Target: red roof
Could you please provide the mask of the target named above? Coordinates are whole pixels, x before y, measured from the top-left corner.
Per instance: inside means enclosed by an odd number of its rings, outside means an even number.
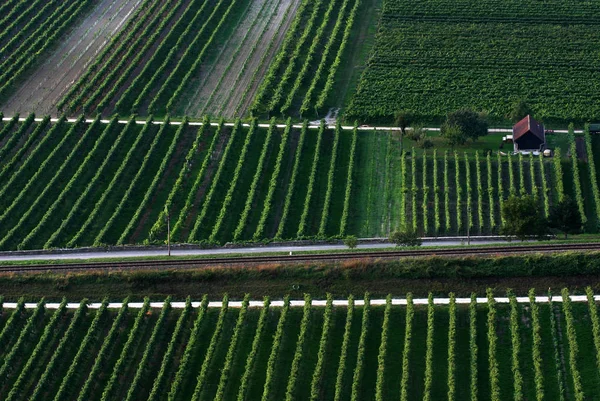
[[[513,126],[513,141],[517,141],[521,137],[530,131],[533,134],[543,142],[545,142],[545,133],[544,126],[540,123],[535,120],[528,115]]]

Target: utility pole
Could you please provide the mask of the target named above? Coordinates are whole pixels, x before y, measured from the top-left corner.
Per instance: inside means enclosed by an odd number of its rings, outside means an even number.
[[[167,208],[167,205],[165,205],[165,212],[167,223],[167,227],[168,233],[167,237],[168,251],[168,256],[171,256],[170,237],[170,219],[169,212]]]
[[[471,213],[471,209],[470,204],[467,204],[467,238],[468,240],[467,244],[470,245],[470,231]]]

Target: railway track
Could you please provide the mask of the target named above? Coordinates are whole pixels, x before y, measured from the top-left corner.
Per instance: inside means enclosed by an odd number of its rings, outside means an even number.
[[[429,249],[369,252],[336,253],[326,254],[262,256],[189,259],[151,260],[81,263],[47,264],[0,266],[0,272],[77,271],[140,269],[173,268],[193,268],[205,266],[238,266],[274,263],[296,263],[338,261],[357,259],[382,259],[431,256],[446,256],[451,257],[485,255],[505,255],[525,253],[554,252],[581,251],[600,251],[600,243],[580,243],[576,244],[540,245],[506,246],[446,249]]]

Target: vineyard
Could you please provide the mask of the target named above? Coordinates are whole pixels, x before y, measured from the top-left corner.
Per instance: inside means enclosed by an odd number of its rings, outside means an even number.
[[[346,111],[346,118],[370,121],[391,121],[395,112],[401,109],[411,109],[426,121],[440,120],[449,112],[465,107],[488,112],[491,118],[502,121],[511,110],[513,103],[518,100],[526,100],[533,108],[537,116],[545,121],[569,122],[600,119],[598,77],[598,53],[594,44],[600,38],[597,27],[600,16],[600,5],[592,2],[575,3],[558,0],[539,2],[506,1],[499,5],[494,1],[461,0],[457,1],[441,0],[417,2],[404,0],[385,0],[375,44],[357,90]]]
[[[205,296],[201,302],[166,302],[152,305],[148,299],[141,303],[108,304],[107,300],[88,308],[85,300],[78,305],[64,301],[49,308],[43,300],[26,309],[23,300],[1,309],[0,326],[0,396],[6,400],[109,400],[157,399],[180,400],[359,400],[416,399],[487,400],[525,399],[534,400],[589,399],[600,392],[600,378],[597,367],[600,356],[600,323],[597,303],[589,287],[586,295],[572,301],[567,289],[555,297],[536,297],[533,290],[525,297],[518,298],[511,292],[499,299],[489,289],[485,298],[457,298],[414,300],[409,293],[405,299],[358,300],[315,302],[306,294],[304,302],[276,301],[250,302],[249,296],[232,304],[226,295],[220,303],[209,303]]]
[[[475,152],[425,151],[408,148],[401,152],[397,133],[321,127],[314,129],[304,125],[276,127],[274,119],[267,125],[216,122],[168,124],[155,124],[150,117],[145,123],[109,121],[50,122],[48,117],[36,120],[33,114],[21,121],[15,117],[0,124],[0,183],[0,250],[158,243],[167,241],[167,219],[170,225],[172,242],[216,244],[277,239],[327,238],[354,235],[363,237],[386,236],[392,231],[408,225],[424,236],[497,233],[502,223],[500,210],[503,200],[512,195],[533,194],[544,213],[566,194],[577,200],[588,232],[596,232],[599,209],[594,154],[599,143],[586,132],[584,138],[588,151],[588,163],[558,156],[549,161],[537,156],[505,156]],[[576,137],[568,134],[569,147],[573,153]]]
[[[353,154],[356,143],[356,132],[331,129],[284,128],[259,128],[254,121],[249,127],[237,122],[232,125],[152,124],[118,123],[115,118],[106,124],[99,121],[68,123],[62,120],[52,124],[47,117],[38,123],[31,114],[24,122],[18,122],[16,117],[4,123],[0,135],[0,159],[5,160],[0,171],[2,186],[0,193],[0,249],[31,249],[167,241],[167,212],[173,241],[218,243],[276,238],[287,238],[343,236],[347,228],[352,189]]]

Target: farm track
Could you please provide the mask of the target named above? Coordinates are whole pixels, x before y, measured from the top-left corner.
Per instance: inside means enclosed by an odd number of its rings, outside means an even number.
[[[586,252],[595,251],[600,251],[600,243],[584,243],[582,244],[539,245],[509,246],[429,250],[387,251],[381,252],[359,252],[343,254],[318,254],[306,255],[239,257],[233,257],[206,259],[170,260],[87,263],[58,264],[36,265],[6,266],[0,267],[0,273],[18,273],[46,271],[77,271],[151,269],[160,268],[192,268],[214,266],[231,266],[240,265],[244,266],[257,264],[274,263],[287,263],[326,262],[361,259],[381,259],[415,257],[454,257],[488,255],[507,255],[529,253],[567,252],[572,251]]]
[[[116,33],[121,29],[143,0],[102,0],[86,18],[69,35],[44,63],[28,76],[26,80],[7,102],[1,108],[8,114],[22,113],[34,111],[38,114],[57,115],[56,105],[72,84],[74,84]]]

